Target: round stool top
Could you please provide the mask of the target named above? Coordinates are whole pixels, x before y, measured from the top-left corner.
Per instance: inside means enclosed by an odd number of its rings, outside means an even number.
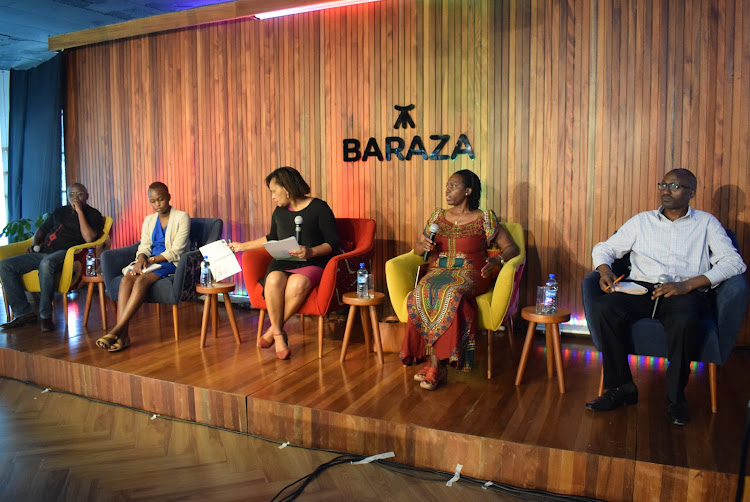
[[[84,274],[82,275],[81,276],[81,281],[87,283],[103,283],[104,281],[103,276],[102,276],[98,274],[94,276],[88,276]]]
[[[347,292],[342,297],[342,302],[348,305],[359,306],[373,306],[378,305],[384,302],[385,297],[384,293],[378,292],[373,292],[373,298],[359,298],[356,292]]]
[[[564,323],[570,320],[571,312],[565,309],[558,308],[556,312],[552,314],[537,314],[535,305],[522,308],[522,318],[526,320],[540,324]]]
[[[196,292],[199,294],[212,294],[227,293],[234,290],[235,286],[235,282],[212,282],[212,285],[207,287],[200,284],[196,286]]]

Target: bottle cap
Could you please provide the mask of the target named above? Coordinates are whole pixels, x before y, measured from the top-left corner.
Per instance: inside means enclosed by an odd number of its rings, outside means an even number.
[[[360,264],[360,268],[364,268],[364,262],[363,262],[361,263]]]

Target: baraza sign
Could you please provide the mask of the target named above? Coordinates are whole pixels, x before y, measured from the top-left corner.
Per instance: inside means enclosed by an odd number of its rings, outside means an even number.
[[[420,156],[425,160],[454,160],[460,155],[466,155],[474,161],[475,155],[468,137],[461,133],[453,146],[450,155],[446,146],[451,142],[451,136],[447,134],[431,134],[429,143],[430,149],[428,154],[428,149],[420,135],[413,136],[407,150],[405,141],[402,137],[391,136],[384,139],[382,149],[376,138],[370,137],[367,141],[366,146],[362,150],[360,140],[353,138],[343,139],[343,162],[368,161],[372,156],[380,161],[390,161],[394,156],[401,161],[409,161],[415,156]],[[400,113],[394,125],[394,129],[411,127],[416,128],[415,123],[409,113],[415,106],[411,104],[407,106],[393,106]]]

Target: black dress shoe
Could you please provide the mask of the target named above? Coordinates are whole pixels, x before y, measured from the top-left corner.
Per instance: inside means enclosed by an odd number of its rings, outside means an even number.
[[[1,328],[6,329],[11,329],[20,327],[34,322],[38,318],[34,312],[30,312],[16,317],[12,320],[0,326]]]
[[[44,318],[40,318],[41,324],[40,322],[40,327],[42,332],[50,332],[55,330],[55,325],[51,318],[49,319]]]
[[[614,389],[610,389],[601,396],[587,403],[586,408],[596,412],[601,412],[610,411],[624,405],[630,405],[638,403],[638,394],[637,387],[631,382]]]
[[[667,415],[670,422],[675,425],[686,425],[690,420],[690,415],[688,407],[686,402],[684,401],[678,403],[669,403],[667,407]]]

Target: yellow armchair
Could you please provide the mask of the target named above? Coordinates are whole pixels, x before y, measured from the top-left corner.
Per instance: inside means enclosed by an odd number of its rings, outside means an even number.
[[[523,230],[520,224],[509,222],[501,223],[520,249],[519,255],[510,260],[502,267],[493,288],[476,298],[478,309],[478,321],[481,329],[487,330],[488,338],[488,379],[491,379],[492,361],[492,335],[494,331],[506,330],[512,335],[512,318],[518,308],[520,280],[525,264],[526,254]],[[411,251],[386,261],[385,265],[386,281],[392,306],[400,322],[404,323],[408,322],[407,303],[407,295],[414,288],[418,267],[428,264],[420,256]]]
[[[59,279],[57,292],[63,293],[63,309],[66,314],[65,318],[67,319],[67,298],[66,294],[74,283],[74,266],[76,261],[75,256],[81,251],[90,248],[95,248],[104,244],[108,237],[113,221],[112,217],[106,216],[102,234],[102,236],[95,241],[71,247],[67,251]],[[32,244],[33,238],[25,241],[9,244],[4,246],[0,246],[0,260],[10,257],[25,253],[27,248]],[[34,270],[23,275],[22,277],[25,289],[30,292],[40,292],[40,285],[38,275],[38,271]],[[6,313],[6,318],[10,319],[10,310],[3,290],[3,294]]]

